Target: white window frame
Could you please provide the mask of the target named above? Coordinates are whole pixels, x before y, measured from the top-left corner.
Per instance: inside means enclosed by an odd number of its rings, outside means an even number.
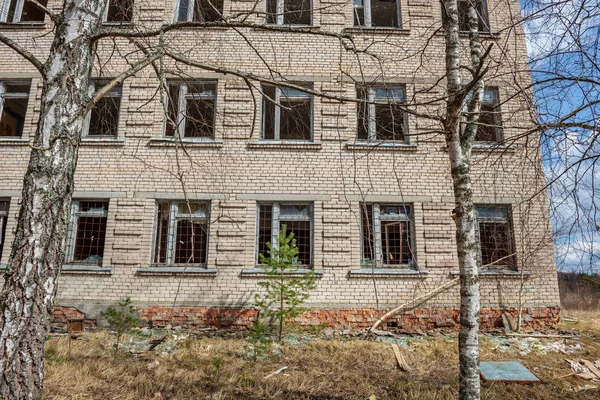
[[[8,98],[21,99],[29,99],[30,93],[21,92],[13,93],[6,93],[6,87],[8,83],[14,85],[18,85],[20,84],[25,85],[29,85],[30,90],[31,92],[31,81],[0,81],[0,119],[3,114],[4,110],[3,111],[4,105],[4,99]],[[21,137],[24,132],[22,132],[20,136],[14,136],[17,137]],[[29,106],[29,100],[28,102],[28,108]],[[24,131],[24,126],[22,130]]]
[[[8,222],[8,218],[10,205],[10,199],[0,198],[0,203],[6,203],[6,210],[0,209],[0,262],[2,255],[6,237],[5,236],[5,232],[6,226]]]
[[[386,26],[372,27],[371,0],[362,0],[362,6],[357,6],[355,2],[353,2],[353,13],[356,13],[356,9],[363,8],[364,25],[353,25],[356,27],[368,28],[385,29],[402,29],[401,7],[400,0],[395,0],[397,11],[397,17],[398,27]],[[354,20],[355,15],[353,15]]]
[[[82,261],[74,261],[74,254],[77,237],[79,217],[85,217],[108,218],[108,212],[109,200],[105,199],[78,199],[72,201],[70,220],[68,227],[67,243],[67,247],[65,255],[65,263],[74,264],[72,263],[86,264]],[[106,203],[107,208],[101,211],[99,210],[80,212],[80,202],[101,202]],[[106,250],[106,241],[104,250]]]
[[[159,266],[172,266],[185,265],[174,263],[176,248],[175,244],[177,232],[177,222],[183,220],[206,220],[207,237],[205,253],[205,257],[208,261],[209,239],[210,217],[210,201],[190,201],[190,204],[205,204],[207,212],[196,212],[191,216],[189,212],[183,213],[179,212],[179,204],[187,204],[186,201],[179,200],[171,201],[168,200],[164,201],[156,201],[153,245],[152,258],[152,265]],[[158,221],[159,208],[161,203],[169,204],[169,223],[167,237],[167,246],[165,263],[156,263],[157,240],[159,240]],[[199,265],[206,266],[206,264],[194,263],[194,265]]]
[[[368,134],[367,141],[372,142],[383,141],[383,139],[377,139],[376,107],[375,101],[383,100],[389,103],[402,104],[406,104],[406,90],[405,86],[395,86],[391,87],[379,86],[370,86],[365,89],[367,90],[368,110]],[[403,93],[403,98],[401,99],[380,98],[376,96],[376,89],[394,90],[392,89],[401,89]],[[405,112],[404,125],[404,139],[396,142],[408,143],[408,114]],[[359,103],[358,107],[362,106]]]
[[[361,222],[360,226],[361,234],[361,263],[365,259],[363,254],[365,235],[363,230],[362,213],[366,211],[364,205],[372,205],[372,221],[369,221],[372,231],[374,246],[373,250],[375,258],[374,266],[380,268],[401,268],[406,267],[413,268],[417,268],[415,249],[415,243],[414,216],[413,218],[414,208],[413,204],[401,204],[395,203],[391,204],[385,203],[361,203]],[[389,221],[408,222],[410,231],[409,243],[411,254],[411,261],[407,264],[383,264],[383,247],[381,239],[382,226],[381,221]],[[381,215],[381,206],[389,206],[408,207],[410,213],[401,215]],[[371,264],[362,264],[366,266]]]
[[[216,127],[218,87],[218,81],[212,81],[208,80],[206,81],[176,82],[168,83],[168,85],[173,85],[178,84],[179,88],[177,111],[176,130],[175,128],[174,138],[199,141],[216,140]],[[215,131],[212,138],[202,137],[196,137],[186,138],[185,135],[186,122],[187,102],[188,99],[195,100],[214,100],[213,124],[213,128]],[[202,93],[188,93],[188,85],[193,85],[198,84],[202,85],[206,84],[210,84],[215,86],[214,94],[211,95]],[[166,130],[167,126],[170,122],[166,119],[163,131],[163,136],[168,137],[166,134]]]
[[[13,0],[16,2],[15,9],[13,17],[13,21],[7,21],[9,11],[12,0],[1,0],[0,9],[0,22],[6,23],[13,24],[21,23],[23,8],[25,0]],[[45,20],[45,12],[43,21],[28,21],[25,23],[33,23],[33,24],[37,23],[42,24]]]
[[[265,23],[271,25],[285,25],[284,21],[285,9],[285,0],[277,0],[276,11],[276,19],[275,23],[268,23],[265,17]],[[309,24],[287,24],[294,26],[313,26],[313,0],[310,0],[310,20]],[[265,15],[268,11],[268,0],[265,0]]]
[[[122,101],[122,85],[118,85],[110,90],[110,91],[103,96],[103,98],[117,98],[117,97],[121,99],[118,112],[116,135],[108,135],[88,136],[91,118],[92,110],[90,110],[87,114],[84,122],[84,126],[82,131],[83,135],[82,136],[86,138],[96,138],[111,139],[115,139],[119,137],[120,125],[120,121]],[[90,80],[88,88],[88,93],[90,97],[93,97],[96,89],[96,82],[101,79]]]
[[[123,25],[130,24],[134,21],[108,21],[108,16],[111,0],[108,0],[104,11],[103,20],[103,24],[112,25]],[[134,0],[131,3],[133,7],[134,1]],[[133,14],[132,17],[133,19]]]
[[[275,99],[267,99],[264,101],[275,101],[274,118],[274,139],[266,139],[264,130],[266,125],[265,120],[267,118],[266,111],[263,106],[262,115],[262,131],[261,129],[262,140],[266,140],[281,141],[280,137],[281,131],[281,105],[282,91],[287,89],[296,91],[301,93],[301,95],[289,96],[284,96],[288,99],[309,100],[310,102],[310,140],[295,140],[285,139],[286,142],[312,142],[314,139],[314,126],[313,122],[314,116],[314,97],[310,94],[294,89],[282,88],[278,86],[270,85],[275,87]]]
[[[308,221],[310,224],[310,250],[309,254],[310,258],[310,265],[301,264],[302,267],[312,267],[314,262],[313,258],[314,248],[313,244],[314,238],[314,204],[310,202],[259,202],[257,209],[256,239],[255,252],[255,261],[257,265],[260,265],[259,255],[260,213],[260,207],[270,205],[272,208],[271,227],[271,240],[270,242],[273,250],[277,250],[280,231],[279,226],[280,222],[293,221]],[[307,215],[284,215],[283,220],[280,211],[282,205],[299,206],[297,205],[307,206]]]

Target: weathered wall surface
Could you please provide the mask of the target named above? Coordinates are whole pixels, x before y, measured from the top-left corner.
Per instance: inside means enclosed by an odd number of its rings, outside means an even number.
[[[156,93],[158,84],[150,67],[124,83],[117,139],[100,141],[84,140],[80,152],[74,199],[109,199],[108,229],[103,263],[111,271],[64,271],[60,279],[58,304],[72,305],[84,302],[106,305],[128,296],[141,306],[169,305],[175,300],[178,306],[250,307],[259,278],[242,275],[242,270],[255,268],[257,201],[306,201],[314,204],[313,267],[323,273],[309,301],[310,307],[334,309],[389,308],[425,293],[448,281],[457,267],[452,218],[453,195],[444,140],[435,121],[409,116],[409,146],[387,148],[347,146],[356,140],[356,104],[315,97],[313,109],[314,140],[310,145],[259,144],[260,118],[254,119],[254,111],[260,113],[259,91],[238,78],[181,66],[194,79],[218,79],[216,141],[212,143],[185,143],[182,148],[156,139],[163,137],[164,114]],[[264,62],[291,80],[314,81],[314,88],[328,94],[355,97],[354,80],[406,84],[407,96],[418,112],[437,114],[441,110],[425,103],[443,96],[443,37],[433,32],[440,25],[439,1],[408,0],[401,2],[403,30],[352,30],[352,1],[322,0],[313,3],[313,30],[351,35],[359,49],[367,45],[379,60],[345,51],[336,37],[243,28],[182,29],[167,36],[172,49],[207,63],[268,75]],[[546,196],[527,201],[544,183],[536,140],[518,139],[508,148],[476,150],[473,157],[474,195],[477,203],[511,205],[519,265],[526,278],[482,275],[482,306],[488,308],[517,307],[521,292],[524,307],[541,308],[558,306],[559,300]],[[139,269],[150,265],[157,199],[183,199],[182,180],[190,199],[211,200],[208,268],[217,270],[216,274],[140,274]],[[360,201],[412,204],[414,211],[416,273],[383,277],[351,276],[350,271],[360,269]],[[485,44],[495,43],[488,83],[499,88],[505,138],[519,134],[519,127],[528,126],[531,117],[529,103],[521,97],[511,98],[518,84],[526,86],[529,81],[527,70],[525,45],[520,27],[504,31],[512,13],[506,2],[489,1],[490,25],[494,34],[484,36]],[[0,79],[31,78],[32,88],[23,140],[0,139],[0,198],[10,198],[10,217],[1,261],[6,263],[18,211],[20,191],[29,153],[28,140],[34,133],[41,93],[40,80],[35,71],[6,47],[0,49]],[[157,26],[173,17],[172,1],[136,4],[135,27]],[[7,29],[8,35],[27,44],[41,56],[49,44],[48,26],[40,28]],[[109,59],[110,42],[102,42],[98,52],[107,60],[101,74],[112,77],[125,65],[115,53]],[[428,302],[427,307],[453,309],[459,304],[456,287]],[[253,2],[225,0],[225,15],[252,9]],[[50,7],[60,8],[59,0],[50,0]],[[120,50],[129,45],[117,40]],[[517,0],[509,5],[518,11]],[[253,48],[241,38],[244,34]]]

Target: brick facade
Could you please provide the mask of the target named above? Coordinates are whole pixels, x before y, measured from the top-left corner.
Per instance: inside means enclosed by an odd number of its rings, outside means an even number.
[[[431,120],[409,116],[407,146],[356,146],[356,103],[315,97],[313,104],[313,142],[298,144],[260,141],[260,105],[258,88],[249,88],[242,79],[179,65],[193,79],[218,79],[215,141],[183,142],[185,149],[163,139],[164,114],[156,94],[158,84],[149,67],[123,84],[118,133],[117,139],[82,140],[73,199],[96,199],[109,201],[106,240],[102,269],[64,269],[59,283],[58,304],[67,307],[87,303],[105,306],[129,296],[142,310],[143,319],[162,322],[176,297],[178,324],[218,324],[221,319],[233,325],[245,325],[254,315],[250,309],[259,277],[242,271],[256,268],[257,203],[268,201],[302,201],[312,205],[312,267],[322,273],[308,303],[322,319],[341,325],[364,325],[376,310],[388,309],[432,290],[448,281],[457,267],[452,209],[453,195],[444,138],[434,132],[440,126]],[[416,112],[440,114],[440,104],[425,105],[443,95],[443,85],[436,83],[444,74],[443,37],[432,33],[441,24],[438,0],[401,0],[402,30],[352,30],[352,2],[337,0],[314,0],[313,5],[313,28],[302,28],[303,32],[275,32],[251,28],[180,29],[167,35],[174,49],[204,62],[268,76],[268,71],[257,54],[289,80],[313,82],[314,89],[329,95],[355,97],[354,80],[405,85],[407,98],[414,99]],[[519,270],[524,275],[485,275],[481,277],[482,307],[495,317],[499,309],[515,310],[521,297],[523,306],[543,313],[549,321],[555,320],[559,299],[547,200],[544,194],[526,201],[545,184],[536,140],[518,139],[505,149],[476,148],[473,157],[473,192],[476,203],[510,205]],[[176,177],[181,175],[189,198],[211,202],[206,271],[179,272],[151,269],[157,200],[183,200],[182,181]],[[412,206],[415,263],[409,273],[374,276],[352,273],[361,269],[360,201],[376,203],[406,203]],[[519,10],[519,3],[489,0],[491,34],[484,37],[485,44],[495,42],[488,83],[499,88],[505,138],[517,135],[535,113],[524,96],[511,97],[518,83],[525,87],[529,81],[527,70],[527,55],[521,27],[507,31],[510,9]],[[13,52],[1,47],[0,79],[32,79],[23,139],[0,138],[0,199],[10,199],[7,235],[0,263],[8,258],[18,211],[20,191],[29,153],[28,140],[34,135],[41,91],[39,75]],[[173,1],[136,2],[134,21],[136,27],[157,26],[172,19]],[[7,29],[6,34],[30,47],[35,54],[42,55],[50,45],[50,24]],[[438,314],[419,326],[429,329],[438,321],[455,320],[459,294],[456,287],[427,302],[425,307]],[[351,35],[358,48],[368,47],[380,60],[346,51],[335,36],[309,35],[306,30]],[[224,0],[225,15],[249,12],[255,3],[241,0]],[[115,76],[125,65],[114,53],[102,70],[103,76]],[[102,42],[99,47],[100,57],[108,57],[111,44]],[[122,55],[129,48],[127,42],[116,40]],[[59,9],[62,1],[49,0],[49,7]],[[262,17],[252,15],[250,22],[262,23]],[[242,33],[254,46],[253,50],[241,37]],[[60,319],[66,315],[58,308]]]

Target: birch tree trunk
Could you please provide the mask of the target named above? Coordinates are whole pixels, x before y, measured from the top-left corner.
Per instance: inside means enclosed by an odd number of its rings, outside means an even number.
[[[40,114],[29,164],[24,180],[21,205],[13,244],[7,266],[4,285],[0,298],[0,360],[0,399],[41,399],[44,371],[44,347],[57,287],[57,278],[63,259],[63,251],[69,217],[75,170],[83,122],[90,100],[87,87],[92,67],[93,46],[86,38],[100,26],[105,0],[66,0],[62,14],[56,22],[56,31],[49,57],[42,70],[43,88]]]
[[[455,199],[456,240],[460,274],[460,297],[461,301],[459,343],[460,383],[459,399],[463,400],[480,399],[479,354],[478,334],[479,330],[480,296],[478,277],[477,248],[470,167],[471,150],[477,128],[479,107],[483,90],[483,83],[474,75],[475,83],[472,95],[468,105],[467,120],[463,131],[460,125],[465,95],[460,74],[461,49],[460,45],[457,0],[444,0],[445,13],[444,22],[446,45],[446,66],[448,97],[444,126]],[[477,29],[477,14],[472,6],[469,13],[471,61],[474,72],[478,70],[481,51]]]

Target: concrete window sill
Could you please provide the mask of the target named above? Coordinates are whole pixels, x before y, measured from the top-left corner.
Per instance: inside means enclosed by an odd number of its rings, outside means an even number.
[[[47,24],[42,21],[37,22],[33,22],[11,23],[0,23],[0,30],[42,30],[46,28]]]
[[[416,278],[425,277],[429,274],[429,270],[419,270],[407,268],[375,268],[373,269],[368,267],[349,271],[348,276],[350,278]]]
[[[347,149],[355,151],[371,151],[375,150],[390,151],[397,151],[414,152],[418,150],[418,145],[416,144],[403,143],[387,142],[351,142],[346,144]]]
[[[153,138],[148,141],[148,146],[153,147],[173,147],[177,145],[184,147],[190,147],[213,148],[221,148],[223,145],[223,140],[204,139],[200,138],[196,139],[184,139],[186,138],[180,140],[171,138],[163,138]]]
[[[322,270],[314,270],[306,268],[302,268],[298,269],[294,269],[285,273],[284,276],[297,277],[303,276],[312,271],[316,276],[317,278],[321,278],[325,272]],[[242,277],[246,277],[265,278],[266,274],[263,268],[258,267],[251,269],[246,269],[242,270],[241,275]]]
[[[108,275],[112,274],[113,266],[103,266],[83,265],[67,264],[63,264],[61,270],[61,274],[85,274],[104,275]]]
[[[522,274],[520,271],[508,270],[479,270],[479,278],[499,278],[516,279],[520,279]],[[531,273],[532,272],[528,271],[523,272],[523,276],[526,280],[531,277]],[[458,277],[460,273],[457,269],[449,273],[454,277]]]
[[[269,24],[265,24],[263,29],[263,27],[252,28],[256,30],[278,31],[283,32],[306,31],[312,31],[316,32],[320,31],[321,27],[317,25],[287,25]]]
[[[199,266],[182,267],[178,266],[152,266],[148,267],[143,267],[136,270],[137,275],[150,276],[179,275],[191,276],[212,277],[216,277],[218,270],[216,269],[209,269]]]
[[[125,146],[125,138],[103,137],[102,138],[96,137],[84,137],[81,141],[81,146]]]
[[[389,27],[370,27],[354,26],[352,27],[347,27],[343,29],[343,33],[356,34],[367,34],[398,35],[410,35],[410,29],[405,29]]]
[[[515,152],[517,148],[513,145],[507,145],[499,143],[487,142],[477,142],[473,144],[472,150],[475,152]]]
[[[0,138],[0,146],[26,146],[30,143],[30,139],[28,138],[16,137],[4,137]]]
[[[310,150],[317,151],[322,148],[322,144],[319,142],[286,141],[267,140],[257,141],[249,142],[247,146],[249,150],[250,149],[275,149],[298,150]]]

